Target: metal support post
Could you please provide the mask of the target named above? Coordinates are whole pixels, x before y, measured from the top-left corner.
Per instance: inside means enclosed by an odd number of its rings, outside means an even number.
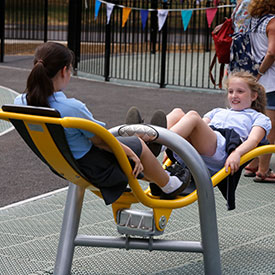
[[[5,33],[5,0],[1,0],[0,3],[0,39],[1,43],[0,54],[0,62],[4,62],[4,45],[5,41],[4,37]]]
[[[110,70],[110,52],[111,46],[110,48],[111,40],[111,28],[110,23],[111,25],[110,21],[109,24],[106,24],[105,42],[105,51],[104,68],[104,75],[105,81],[109,81],[110,77],[109,78]]]
[[[160,88],[165,88],[165,82],[166,64],[166,60],[167,42],[167,18],[163,26],[162,31],[162,42],[161,59],[161,63]],[[163,9],[167,9],[168,8],[168,4],[166,0],[164,1],[163,2]]]
[[[69,0],[69,14],[68,35],[68,47],[74,52],[75,56],[74,70],[76,71],[77,69],[78,64],[80,61],[80,53],[81,33],[81,25],[82,5],[82,0]]]
[[[44,3],[44,42],[47,42],[48,32],[48,0],[45,0]]]

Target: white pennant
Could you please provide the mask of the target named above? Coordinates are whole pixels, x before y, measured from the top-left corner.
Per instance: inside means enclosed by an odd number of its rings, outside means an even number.
[[[108,3],[107,6],[107,24],[109,24],[110,19],[114,6],[114,4]]]
[[[159,31],[161,30],[166,20],[168,14],[168,10],[163,10],[159,9],[158,12],[158,19]]]

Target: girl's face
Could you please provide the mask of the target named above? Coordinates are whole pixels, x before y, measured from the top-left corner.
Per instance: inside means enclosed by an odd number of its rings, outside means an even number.
[[[229,80],[228,87],[228,100],[230,107],[234,110],[240,111],[251,107],[253,101],[255,101],[257,97],[257,93],[251,91],[251,90],[246,82],[242,79],[237,77],[234,77]]]

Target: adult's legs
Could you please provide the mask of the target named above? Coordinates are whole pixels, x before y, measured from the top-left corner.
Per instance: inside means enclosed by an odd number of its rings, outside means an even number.
[[[264,155],[259,157],[259,162],[258,175],[267,175],[265,174],[269,171],[270,161],[272,155],[270,154],[266,155]],[[267,109],[266,111],[266,115],[271,119],[272,127],[272,128],[267,138],[270,143],[270,144],[274,144],[275,140],[275,110],[271,110]],[[275,176],[273,172],[274,180],[275,182]]]

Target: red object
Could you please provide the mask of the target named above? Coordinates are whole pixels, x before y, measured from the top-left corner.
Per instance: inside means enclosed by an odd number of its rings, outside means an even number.
[[[232,37],[231,36],[234,32],[232,26],[232,19],[230,18],[231,19],[226,19],[218,33],[214,34],[212,32],[212,36],[214,41],[216,53],[219,63],[223,63],[228,64],[230,61],[230,49],[232,41]]]
[[[215,47],[216,52],[211,62],[211,64],[209,70],[209,74],[211,81],[216,87],[217,84],[221,90],[222,88],[222,81],[224,74],[224,66],[230,62],[230,50],[232,42],[232,38],[231,36],[234,32],[232,26],[232,19],[230,18],[231,19],[226,19],[226,20],[222,25],[219,31],[214,34],[212,31],[212,36],[214,41]],[[217,57],[220,64],[219,83],[216,83],[215,79],[213,75],[212,71],[216,63]]]

